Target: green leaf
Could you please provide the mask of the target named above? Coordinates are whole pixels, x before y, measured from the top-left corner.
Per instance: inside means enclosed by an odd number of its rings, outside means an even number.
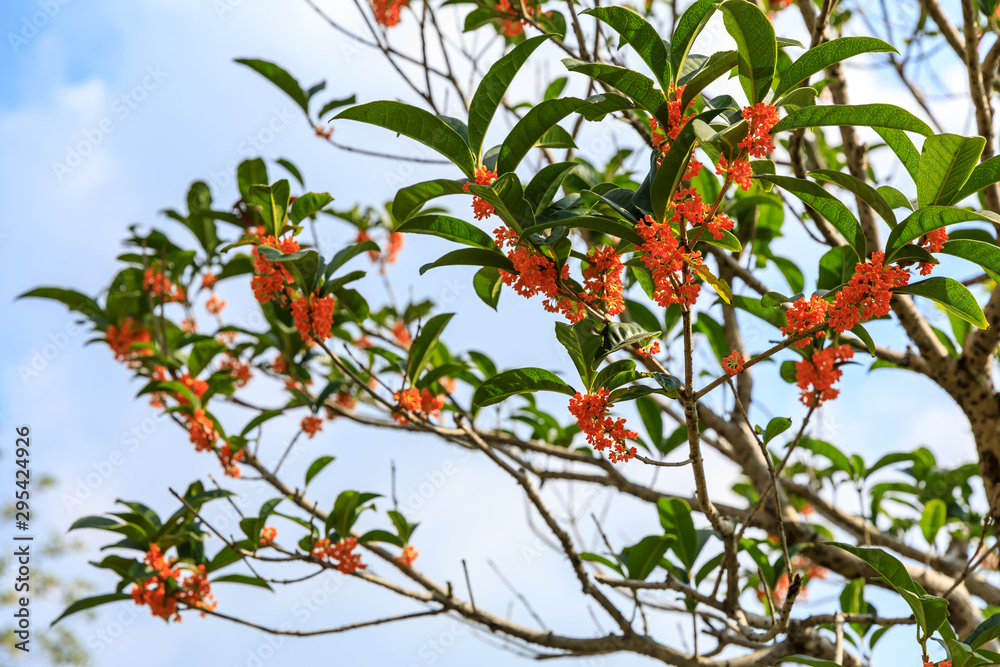
[[[634,323],[610,322],[606,326],[603,332],[603,343],[597,355],[598,360],[626,347],[653,337],[659,336],[662,332],[656,331],[651,332]]]
[[[888,52],[897,53],[895,48],[883,41],[872,37],[842,37],[825,42],[809,50],[792,63],[784,73],[775,89],[774,97],[776,99],[808,78],[834,64],[859,54],[877,52]]]
[[[502,269],[508,272],[515,272],[513,264],[505,255],[496,250],[490,250],[478,248],[469,248],[452,251],[448,253],[431,263],[421,266],[419,271],[420,275],[431,269],[446,266],[474,266],[483,267],[488,266]]]
[[[585,11],[584,14],[591,15],[613,28],[621,37],[623,43],[628,43],[648,66],[664,90],[668,88],[671,77],[670,65],[666,46],[654,28],[636,12],[625,7],[599,7]]]
[[[897,221],[892,207],[885,199],[880,192],[865,182],[847,173],[823,169],[808,173],[815,179],[833,183],[855,195],[871,207],[891,227],[896,227]]]
[[[926,137],[933,135],[933,130],[925,123],[906,110],[893,105],[883,104],[870,104],[868,105],[841,105],[802,107],[790,113],[772,128],[771,133],[776,134],[783,131],[802,128],[829,126],[866,126],[876,128],[887,128],[915,132]]]
[[[356,96],[354,95],[347,98],[335,99],[328,102],[323,106],[317,116],[317,118],[322,119],[327,113],[343,106],[352,105],[356,103]]]
[[[888,204],[894,209],[904,208],[913,211],[913,206],[907,197],[897,189],[890,186],[880,186],[875,188]]]
[[[658,119],[665,126],[668,119],[666,101],[663,92],[656,88],[654,82],[646,76],[628,69],[614,65],[593,63],[572,59],[563,59],[563,64],[571,71],[584,74],[615,88]],[[663,112],[658,111],[663,107]]]
[[[223,583],[236,583],[255,586],[264,588],[268,590],[273,590],[269,584],[264,580],[257,577],[239,574],[231,574],[216,578],[211,581],[212,584]]]
[[[485,304],[496,310],[503,283],[498,269],[494,267],[485,267],[476,272],[473,278],[473,285],[476,293]]]
[[[464,193],[463,187],[467,181],[463,180],[436,179],[415,184],[401,189],[396,194],[392,206],[392,216],[398,222],[404,222],[424,205],[429,200],[443,196],[460,194]]]
[[[308,115],[309,96],[294,77],[278,65],[263,60],[251,59],[236,59],[235,62],[249,67],[266,78],[283,91]]]
[[[550,205],[566,177],[578,166],[578,162],[564,162],[547,165],[537,172],[525,188],[524,197],[537,217],[540,212]]]
[[[17,297],[18,299],[29,298],[43,298],[57,301],[63,304],[72,311],[80,312],[97,323],[105,320],[103,311],[95,300],[77,291],[53,287],[39,287],[23,293]]]
[[[806,437],[804,437],[800,440],[799,447],[806,450],[825,457],[830,460],[834,468],[853,476],[853,466],[850,459],[836,447],[828,442]]]
[[[787,326],[786,318],[782,309],[777,307],[763,305],[760,299],[738,295],[733,295],[732,305],[757,317],[777,328],[781,328]]]
[[[654,447],[662,452],[662,446],[664,438],[663,433],[663,421],[661,412],[659,406],[651,399],[647,397],[643,397],[636,400],[636,408],[646,430],[647,436]]]
[[[840,667],[839,663],[800,654],[795,654],[797,655],[786,656],[775,661],[775,664],[785,662],[790,662],[798,664],[806,665],[810,667]]]
[[[287,179],[282,179],[270,186],[264,185],[251,185],[249,189],[249,202],[261,207],[261,213],[269,233],[276,238],[280,236],[287,215],[288,203],[290,196],[290,187]]]
[[[490,186],[470,185],[469,189],[471,193],[480,197],[495,207],[497,215],[512,229],[518,232],[534,224],[534,213],[525,198],[524,190],[516,173],[511,172],[499,176]]]
[[[326,466],[334,461],[336,457],[330,456],[323,456],[316,459],[309,467],[305,476],[305,486],[307,486]]]
[[[952,134],[940,134],[926,138],[921,151],[920,166],[916,182],[919,208],[935,205],[947,205],[953,201],[976,167],[985,145],[985,139],[981,137],[973,137],[969,138]]]
[[[346,119],[379,126],[415,140],[433,149],[448,159],[461,169],[469,178],[473,178],[476,166],[473,154],[462,135],[442,119],[420,108],[394,101],[378,101],[352,107],[341,112],[333,120]]]
[[[515,76],[531,54],[552,35],[541,35],[526,40],[514,47],[511,51],[495,62],[482,79],[471,101],[469,108],[469,141],[474,157],[480,155],[485,136],[493,118]]]
[[[191,377],[197,377],[207,366],[217,354],[227,349],[226,346],[216,340],[213,339],[209,340],[203,340],[195,343],[188,358],[188,371]]]
[[[948,603],[945,599],[927,595],[923,588],[912,580],[902,563],[891,555],[880,549],[870,548],[860,548],[840,543],[831,542],[830,544],[846,551],[858,557],[867,563],[881,575],[903,598],[914,613],[918,624],[928,636],[940,628],[948,616]]]
[[[436,236],[470,246],[487,249],[494,249],[495,245],[492,238],[480,229],[469,223],[453,217],[442,215],[424,215],[411,218],[398,227],[395,231],[410,233],[426,234]]]
[[[905,245],[929,232],[942,227],[960,222],[975,221],[993,222],[993,219],[984,213],[944,206],[932,206],[919,209],[911,214],[892,230],[886,242],[885,251],[885,263],[891,262],[897,251]]]
[[[516,394],[529,393],[540,391],[550,391],[572,396],[577,392],[551,372],[543,369],[530,367],[503,372],[484,381],[476,390],[473,397],[473,405],[483,407],[499,403]]]
[[[595,378],[595,367],[599,350],[603,344],[604,338],[594,332],[593,321],[585,319],[571,325],[559,322],[555,326],[555,334],[557,339],[570,356],[588,393],[593,389]]]
[[[739,56],[738,66],[740,82],[751,105],[761,102],[769,92],[777,61],[777,47],[774,29],[769,18],[753,3],[749,3],[744,0],[726,0],[720,7],[723,12],[726,29],[736,42]]]
[[[991,641],[1000,638],[1000,614],[994,614],[987,619],[976,628],[963,642],[974,650],[977,650]]]
[[[53,626],[62,619],[72,614],[101,605],[128,599],[132,599],[131,595],[126,593],[116,593],[95,596],[78,600],[69,605],[49,626]]]
[[[424,370],[435,347],[439,337],[454,315],[453,313],[435,315],[424,325],[410,347],[409,354],[409,360],[407,368],[407,378],[410,384],[414,384],[419,376]]]
[[[950,203],[954,205],[990,185],[1000,181],[1000,156],[994,156],[977,165],[959,192]]]
[[[724,74],[738,66],[739,58],[737,51],[724,51],[715,53],[706,61],[702,67],[691,74],[680,79],[679,84],[685,86],[681,99],[681,108],[686,110],[688,105],[698,94]]]
[[[328,204],[333,201],[333,197],[327,193],[306,193],[296,199],[292,205],[289,217],[293,224],[297,224],[309,217],[314,215],[320,211]]]
[[[875,355],[875,344],[869,333],[867,331],[861,324],[857,324],[849,330],[860,339],[865,345],[868,350],[870,355],[874,357]]]
[[[933,300],[948,312],[968,322],[981,329],[988,329],[989,325],[981,308],[972,294],[963,284],[953,279],[945,277],[933,277],[922,281],[893,289],[894,293],[915,295],[920,296]]]
[[[766,446],[773,438],[789,429],[792,425],[792,421],[790,419],[782,417],[773,417],[763,431],[763,441]]]
[[[690,507],[684,500],[677,498],[660,498],[657,503],[658,510],[661,524],[667,533],[675,535],[677,539],[673,545],[673,550],[689,572],[692,568],[699,552],[699,538],[692,519]]]
[[[573,228],[588,229],[626,240],[637,246],[644,244],[642,237],[630,226],[620,221],[609,218],[594,216],[579,216],[575,217],[559,219],[532,226],[524,230],[521,235],[523,239],[553,228]]]
[[[697,0],[684,11],[678,21],[673,33],[670,51],[670,59],[674,82],[678,79],[693,45],[698,36],[716,10],[716,0]],[[661,82],[665,89],[667,85]],[[687,107],[683,103],[682,109]]]
[[[541,102],[533,107],[518,121],[502,144],[497,161],[497,174],[503,174],[514,171],[528,152],[551,128],[568,115],[589,103],[575,98],[559,98]]]
[[[848,243],[859,259],[865,258],[867,246],[863,231],[857,219],[845,204],[818,185],[808,180],[785,176],[761,175],[759,179],[771,182],[797,197],[814,209],[827,219]]]
[[[915,147],[912,141],[903,130],[883,127],[874,127],[876,132],[896,155],[912,179],[916,183],[919,177],[920,154]]]
[[[944,243],[940,253],[959,257],[975,263],[981,267],[988,273],[995,275],[1000,275],[1000,249],[995,244],[986,242],[967,239],[953,239]]]
[[[622,559],[625,563],[629,579],[646,580],[658,565],[672,542],[670,538],[663,536],[648,536],[636,544],[622,550]]]
[[[945,524],[947,517],[947,509],[945,503],[941,500],[936,498],[930,500],[926,503],[921,516],[920,524],[923,536],[928,543],[933,545],[936,537],[940,530]]]

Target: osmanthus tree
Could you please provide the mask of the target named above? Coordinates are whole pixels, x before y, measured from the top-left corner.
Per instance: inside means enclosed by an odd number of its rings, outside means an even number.
[[[53,299],[84,315],[115,356],[145,382],[142,391],[233,479],[232,490],[193,483],[165,518],[138,501],[73,526],[115,532],[114,552],[96,564],[121,577],[116,591],[76,602],[63,615],[128,598],[168,621],[187,609],[262,628],[212,596],[218,581],[268,587],[290,580],[259,576],[260,564],[337,571],[412,600],[414,613],[296,634],[317,634],[444,613],[499,634],[540,658],[632,652],[675,666],[863,665],[887,631],[910,634],[928,662],[968,667],[998,663],[1000,587],[994,577],[1000,480],[1000,401],[991,375],[1000,334],[1000,195],[992,103],[999,51],[995,0],[961,0],[963,27],[956,27],[935,0],[884,5],[909,8],[906,50],[872,36],[842,36],[863,22],[833,0],[646,2],[645,15],[611,3],[379,0],[358,6],[371,31],[359,36],[326,14],[331,27],[382,52],[423,103],[314,101],[324,86],[305,89],[284,69],[263,60],[242,61],[288,93],[327,141],[359,121],[422,143],[453,165],[453,176],[399,188],[386,211],[335,208],[328,193],[293,194],[289,180],[272,178],[259,158],[239,165],[236,207],[216,207],[204,182],[191,186],[185,212],[168,212],[199,241],[196,248],[181,247],[160,231],[132,234],[122,269],[99,298],[47,286],[24,295]],[[370,427],[427,433],[482,457],[517,484],[580,584],[580,596],[612,630],[596,636],[516,624],[419,570],[416,525],[378,499],[389,490],[334,488],[321,474],[334,455],[317,458],[302,481],[280,471],[288,446],[263,436],[271,420],[293,419],[310,439],[348,419]],[[441,337],[455,317],[429,302],[379,307],[352,287],[371,260],[383,268],[400,252],[406,234],[434,234],[459,246],[421,267],[470,266],[475,293],[494,309],[505,290],[559,316],[553,334],[579,375],[565,378],[544,367],[498,369],[486,353],[449,348]],[[980,460],[951,470],[906,443],[874,462],[814,436],[816,410],[839,396],[845,363],[895,369],[898,383],[917,373],[945,390],[967,417]],[[900,105],[850,105],[842,60],[879,53],[925,105],[909,64],[942,38],[966,67],[978,137],[941,133]],[[540,490],[542,485],[587,485],[646,502],[660,519],[630,543],[587,554]],[[587,78],[587,96],[563,96],[566,77],[557,78],[535,104],[512,105],[507,90],[526,61],[562,50],[566,69]],[[275,496],[240,523],[245,536],[234,542],[202,519],[202,508],[236,494],[241,467],[271,486]],[[464,16],[466,31],[495,35],[504,52],[469,90],[462,84],[459,42],[438,26],[442,11]],[[633,146],[601,167],[577,155],[576,139],[599,123],[635,130]],[[252,330],[227,321],[215,284],[240,280],[254,295],[267,326]],[[703,451],[709,446],[744,471],[731,485],[743,502],[728,506],[711,499]],[[832,571],[842,578],[839,612],[809,615],[795,608],[809,582]],[[301,231],[329,214],[356,228],[357,241],[324,257]],[[762,403],[752,380],[759,371],[798,385],[801,399],[794,416],[757,423],[756,415],[793,413],[793,406]],[[257,407],[240,391],[252,375],[284,385],[285,404]],[[791,259],[774,253],[787,213],[812,237]],[[737,48],[699,55],[699,34],[719,16]],[[692,498],[660,488],[644,473],[662,466],[692,477]],[[899,617],[881,616],[868,600],[873,586],[896,592],[913,613]],[[951,263],[991,289],[980,299],[938,264],[943,254],[965,260]],[[882,139],[885,170],[868,164],[857,127],[870,128]],[[662,632],[664,615],[693,620],[693,643]],[[497,147],[484,144],[496,114],[507,114],[514,127]],[[247,408],[245,422],[221,424],[212,407],[228,403]],[[804,25],[804,43],[776,36],[772,18],[780,10],[783,25]],[[767,328],[772,342],[758,350],[743,345],[745,326]],[[532,394],[552,391],[568,398],[567,410],[545,411]],[[417,54],[395,46],[389,29],[419,32]],[[859,514],[829,499],[845,485],[862,498]],[[892,338],[876,341],[865,328],[873,319],[893,322]],[[816,284],[805,285],[801,263],[817,256]],[[933,327],[926,313],[946,312],[951,331]],[[623,165],[634,151],[644,166],[635,180]],[[693,354],[704,343],[718,360],[708,367]],[[710,92],[738,78],[739,98]],[[437,197],[467,198],[452,211],[437,207]],[[898,190],[881,173],[902,167]],[[633,402],[638,421],[612,411]],[[215,318],[211,327],[195,321],[201,307]]]

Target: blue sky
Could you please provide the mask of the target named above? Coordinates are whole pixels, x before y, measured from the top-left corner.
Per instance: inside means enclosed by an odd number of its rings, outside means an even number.
[[[182,205],[190,182],[205,179],[224,208],[238,197],[230,179],[235,164],[258,150],[269,161],[284,156],[300,166],[310,190],[329,191],[342,206],[385,202],[393,193],[386,183],[457,175],[447,170],[412,173],[397,163],[338,152],[316,139],[290,101],[259,76],[231,62],[238,57],[257,57],[283,64],[306,86],[326,78],[325,96],[408,99],[407,91],[377,53],[351,51],[303,2],[159,0],[141,3],[52,2],[7,2],[0,9],[0,194],[6,210],[0,221],[0,369],[0,423],[7,438],[16,424],[32,426],[34,472],[57,475],[62,485],[34,505],[37,534],[64,530],[77,517],[109,510],[116,498],[142,499],[166,514],[176,507],[167,490],[219,471],[210,460],[193,452],[183,432],[156,417],[103,345],[83,346],[89,337],[59,305],[14,297],[38,285],[68,286],[93,295],[109,283],[127,226],[136,222],[170,228],[160,211]],[[423,524],[415,535],[422,569],[463,589],[460,560],[468,560],[477,603],[504,612],[512,597],[485,562],[489,557],[524,591],[553,590],[531,600],[548,623],[571,632],[592,633],[593,624],[564,563],[525,527],[523,502],[514,485],[477,459],[423,437],[401,437],[337,423],[307,445],[288,468],[293,480],[319,455],[334,452],[339,460],[324,474],[333,489],[388,490],[390,457],[399,466],[399,498]],[[285,641],[277,648],[258,632],[190,615],[171,629],[127,603],[102,610],[93,621],[69,621],[104,666],[134,665],[138,655],[151,667],[184,664],[250,665],[303,663],[321,651],[332,658],[392,665],[511,664],[512,656],[448,619],[430,619],[321,639]],[[956,411],[936,389],[915,378],[902,386],[894,370],[867,375],[861,367],[847,372],[845,396],[823,412],[818,434],[873,459],[890,447],[930,446],[948,464],[970,461],[974,454],[968,435],[953,428]],[[455,349],[484,349],[505,366],[570,365],[551,335],[552,320],[534,303],[505,292],[498,315],[482,304],[470,289],[470,271],[444,270],[417,277],[417,266],[448,247],[435,239],[408,239],[401,263],[390,272],[398,293],[438,299],[445,311],[460,312],[445,336]],[[257,622],[308,630],[417,609],[355,582],[331,577],[325,589],[306,583],[272,595],[219,584],[216,591],[222,611],[238,611]],[[653,531],[656,517],[616,498],[610,537],[619,547]],[[407,153],[414,145],[369,128],[339,124],[337,139]],[[773,413],[801,417],[794,389],[770,377],[757,385]],[[851,70],[860,80],[855,102],[883,100],[888,86],[869,70]],[[244,283],[220,288],[236,318],[251,314]],[[350,241],[348,228],[326,221],[320,231],[325,251]],[[63,563],[68,573],[91,575],[101,592],[114,583],[78,560]],[[735,470],[712,456],[710,463],[719,494]],[[269,444],[278,453],[294,432],[288,423],[268,431]],[[240,490],[249,497],[251,511],[273,495],[250,482]],[[664,473],[657,482],[663,488],[688,488],[682,473]],[[247,392],[265,402],[278,394],[258,379]],[[750,349],[762,349],[777,333],[758,327]],[[38,629],[60,609],[40,604],[34,610]],[[615,657],[583,664],[639,665],[639,658]],[[947,114],[956,131],[967,131],[967,113]],[[25,28],[48,5],[51,15],[34,33]],[[837,603],[818,593],[809,608],[829,610]],[[586,499],[588,511],[605,511],[604,494]],[[103,535],[81,534],[94,558]],[[801,235],[790,231],[784,254],[796,254]],[[0,460],[3,480],[12,477],[10,456]],[[221,506],[207,513],[219,522],[231,521]],[[513,619],[531,623],[522,607],[513,606]],[[380,280],[369,278],[368,290],[380,294]],[[246,415],[221,410],[235,420]]]

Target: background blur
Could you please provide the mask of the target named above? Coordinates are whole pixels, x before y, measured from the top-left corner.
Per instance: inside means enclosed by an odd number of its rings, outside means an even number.
[[[115,262],[130,223],[155,224],[183,239],[161,210],[182,205],[191,181],[206,180],[220,209],[236,201],[235,166],[246,157],[265,157],[273,180],[287,176],[272,160],[286,157],[299,166],[309,190],[333,194],[337,208],[382,204],[402,185],[457,173],[341,152],[317,138],[297,108],[265,79],[232,61],[240,56],[270,60],[286,68],[306,87],[326,78],[322,100],[356,94],[359,102],[387,98],[415,101],[380,54],[346,42],[300,0],[150,0],[140,3],[58,0],[9,0],[0,7],[0,362],[0,496],[5,504],[12,493],[14,427],[31,426],[33,479],[51,474],[58,485],[31,503],[35,549],[55,545],[75,518],[110,510],[116,498],[141,499],[164,514],[176,508],[167,488],[182,491],[192,480],[220,474],[214,459],[195,454],[184,433],[134,396],[139,387],[103,344],[84,346],[91,337],[58,304],[15,297],[38,285],[66,286],[96,296],[118,269]],[[468,560],[476,602],[530,625],[531,619],[487,563],[490,559],[531,601],[547,624],[577,632],[598,631],[562,558],[528,529],[525,509],[513,484],[475,457],[422,437],[376,433],[338,421],[300,448],[286,474],[294,481],[316,456],[333,452],[339,460],[323,474],[332,487],[389,492],[390,458],[400,471],[396,488],[404,514],[422,524],[414,537],[422,569],[465,590],[460,561]],[[303,664],[317,659],[381,665],[502,665],[517,660],[501,644],[447,618],[424,619],[324,638],[288,640],[190,613],[172,628],[126,601],[67,621],[99,666],[210,664],[224,666]],[[948,427],[956,410],[946,397],[920,378],[855,366],[845,374],[843,398],[826,407],[814,433],[872,461],[887,449],[928,446],[947,466],[974,460],[971,437]],[[503,366],[571,365],[551,335],[552,320],[537,304],[505,291],[497,314],[474,296],[469,269],[441,269],[419,278],[416,268],[447,246],[438,240],[408,237],[401,259],[388,273],[398,297],[433,298],[444,312],[458,312],[445,337],[454,350],[485,349]],[[332,575],[273,593],[220,584],[214,590],[221,610],[273,627],[309,630],[419,609],[347,579]],[[629,513],[628,502],[599,495],[551,498],[587,518],[586,547],[596,549],[589,513],[602,515],[617,546],[644,534],[656,517]],[[936,57],[929,69],[958,96],[932,102],[951,132],[971,133],[963,77],[949,77],[951,53]],[[849,68],[852,102],[886,101],[914,108],[891,78],[857,60]],[[47,563],[64,578],[86,577],[98,592],[109,592],[112,580],[84,563],[96,559],[106,536],[83,530],[84,552]],[[345,143],[409,155],[417,145],[356,124],[340,123],[333,138]],[[781,382],[773,366],[757,381],[775,415],[802,416],[794,388]],[[524,99],[538,99],[539,85],[562,73],[555,51],[539,51],[518,89]],[[917,649],[905,630],[895,630],[876,651],[888,664],[917,663]],[[327,253],[353,240],[352,228],[331,218],[316,223],[321,247]],[[219,288],[235,319],[253,312],[247,282],[234,279]],[[64,602],[33,600],[34,646]],[[362,27],[351,2],[332,0],[322,4],[347,26]],[[273,494],[251,482],[228,485],[244,494],[252,512]],[[593,136],[589,146],[599,162],[615,151],[618,135]],[[799,259],[803,235],[789,222],[788,237],[774,248]],[[813,610],[840,608],[835,597],[818,585],[806,605]],[[738,471],[721,468],[716,457],[711,472],[720,499]],[[267,431],[278,453],[294,432],[290,422]],[[219,525],[239,530],[221,502],[206,513]],[[676,489],[689,487],[683,472],[666,471],[659,482]],[[280,395],[260,377],[248,389],[264,399]],[[376,304],[384,289],[377,275],[367,278],[366,293]],[[774,332],[759,327],[750,351],[763,349]],[[583,664],[640,664],[640,658],[597,658]],[[800,36],[800,24],[778,20],[778,34]],[[0,552],[9,551],[10,519],[0,525]],[[13,589],[9,571],[0,582],[0,593]],[[632,135],[622,135],[621,145],[641,149]],[[396,38],[405,44],[408,13]],[[807,291],[816,278],[805,261]],[[46,664],[33,652],[27,664]],[[876,338],[889,328],[873,325]]]

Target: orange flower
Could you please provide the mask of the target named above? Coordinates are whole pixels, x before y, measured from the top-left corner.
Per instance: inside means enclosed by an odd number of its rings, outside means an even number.
[[[415,388],[411,388],[394,392],[393,399],[397,403],[397,408],[400,412],[393,412],[393,420],[400,424],[405,424],[410,423],[408,419],[401,411],[405,410],[418,415],[422,412],[422,399],[420,391]]]
[[[206,568],[202,565],[192,568],[189,575],[182,580],[182,568],[174,567],[175,561],[164,556],[159,546],[153,543],[142,560],[154,571],[153,575],[134,584],[130,593],[136,604],[149,606],[153,615],[168,620],[180,621],[179,603],[205,611],[212,611],[216,609],[216,604],[205,574]]]
[[[474,217],[479,220],[489,217],[494,213],[494,207],[480,197],[473,195],[473,205]],[[489,170],[481,164],[475,172],[475,185],[490,185],[497,178],[497,173]],[[463,185],[464,192],[469,192],[469,181]]]
[[[227,302],[218,298],[215,294],[212,294],[206,303],[206,310],[211,314],[216,315],[220,315],[222,311],[225,307]]]
[[[628,461],[636,454],[636,448],[625,446],[625,440],[636,440],[639,434],[625,429],[626,423],[624,418],[613,419],[605,414],[613,405],[608,401],[610,394],[607,389],[602,388],[595,394],[582,394],[578,392],[569,400],[569,411],[577,420],[577,424],[586,435],[588,443],[597,451],[608,450],[608,456],[611,462]]]
[[[267,546],[273,542],[277,535],[277,528],[273,526],[265,526],[262,530],[259,542],[260,546]]]
[[[400,556],[394,559],[404,567],[410,567],[419,555],[419,554],[412,545],[407,545],[404,549]]]
[[[250,364],[242,361],[237,357],[228,354],[220,365],[220,371],[228,371],[231,377],[233,377],[235,386],[240,387],[245,386],[252,376]]]
[[[261,303],[266,303],[279,297],[286,285],[294,282],[292,276],[284,266],[279,263],[270,262],[259,253],[259,247],[266,246],[275,248],[286,254],[296,252],[300,249],[297,240],[293,238],[277,240],[272,236],[263,236],[258,246],[253,249],[252,254],[257,274],[251,281],[251,285],[257,300]]]
[[[208,389],[208,382],[195,378],[191,378],[190,373],[185,373],[177,379],[178,381],[190,390],[199,401]],[[174,396],[180,405],[185,405],[191,404],[184,394],[179,393]]]
[[[404,321],[397,319],[393,326],[392,333],[399,345],[405,348],[408,348],[412,342],[412,339]]]
[[[215,285],[218,280],[218,276],[210,272],[206,272],[203,276],[202,283],[202,288],[207,289],[211,289]]]
[[[651,271],[654,283],[654,301],[665,308],[673,303],[682,303],[689,306],[694,304],[697,299],[700,289],[694,282],[694,276],[688,273],[686,281],[682,276],[684,267],[687,261],[696,264],[701,264],[701,252],[693,252],[688,255],[680,245],[669,223],[657,223],[651,216],[647,216],[636,226],[636,231],[645,240],[640,249],[644,251],[642,258],[644,265]]]
[[[181,326],[184,331],[189,333],[193,333],[197,331],[197,324],[194,318],[189,316],[184,318],[182,322]]]
[[[621,274],[624,267],[618,254],[612,246],[608,245],[601,248],[594,247],[587,253],[588,264],[583,271],[585,279],[584,287],[586,291],[579,294],[580,298],[590,302],[597,302],[603,305],[609,315],[617,315],[625,311],[625,306],[622,294],[623,288]]]
[[[360,229],[355,241],[356,244],[360,244],[367,241],[373,241],[365,229]],[[378,250],[370,250],[366,252],[372,262],[376,262],[379,258],[380,254]]]
[[[421,411],[430,417],[435,418],[439,417],[441,409],[443,408],[445,401],[445,397],[441,395],[435,395],[430,390],[425,388],[420,391]]]
[[[385,261],[388,265],[397,262],[398,256],[404,245],[404,235],[399,232],[390,232],[388,239],[389,246],[385,255]]]
[[[241,468],[235,463],[244,459],[244,453],[242,449],[233,452],[230,444],[227,442],[223,444],[218,453],[221,465],[223,466],[225,474],[230,477],[237,478],[241,476]]]
[[[332,295],[320,298],[318,292],[312,296],[304,296],[297,299],[292,303],[291,308],[296,327],[304,341],[313,340],[317,342],[322,342],[328,339],[331,334],[335,302]]]
[[[310,439],[312,439],[316,433],[320,431],[322,427],[322,419],[315,416],[308,416],[302,419],[301,426],[302,430],[307,434]]]
[[[839,390],[832,387],[841,377],[843,372],[834,366],[838,363],[851,359],[854,354],[849,345],[844,344],[836,347],[830,347],[814,352],[811,359],[796,362],[796,372],[797,384],[802,393],[800,397],[801,402],[808,407],[814,406],[818,407],[828,400],[833,400],[839,396]]]
[[[120,328],[112,324],[107,327],[106,336],[108,344],[118,361],[132,361],[138,356],[148,355],[152,354],[152,350],[145,348],[141,348],[134,351],[130,348],[136,343],[151,343],[150,333],[146,330],[138,327],[133,328],[135,323],[132,317],[125,317]]]
[[[870,262],[857,262],[854,274],[847,285],[840,290],[829,310],[831,327],[840,333],[849,330],[861,322],[881,317],[890,312],[891,289],[908,284],[910,276],[907,270],[894,265],[884,266],[884,252],[878,251],[872,254]]]
[[[159,298],[163,298],[167,301],[183,301],[185,296],[183,289],[175,287],[167,277],[159,271],[156,267],[151,266],[145,269],[143,287],[155,297]]]
[[[354,553],[358,543],[355,537],[349,537],[326,549],[326,553],[336,564],[336,568],[341,572],[345,574],[351,574],[357,571],[367,569],[366,565],[362,564],[360,555]]]
[[[942,227],[931,231],[922,237],[920,245],[933,253],[940,252],[949,238],[946,229]],[[920,262],[919,267],[921,275],[929,275],[932,271],[934,265],[929,262]]]
[[[283,356],[279,356],[274,359],[271,364],[271,368],[275,373],[283,374],[287,372],[287,364]]]
[[[724,370],[727,374],[735,376],[744,370],[742,355],[737,351],[733,349],[732,354],[722,360],[722,365]]]
[[[371,7],[376,20],[380,24],[386,27],[392,27],[398,24],[401,20],[400,13],[402,8],[409,6],[409,0],[371,0]]]
[[[196,409],[188,419],[189,441],[194,444],[196,451],[204,451],[210,449],[217,439],[213,421],[207,417],[204,409]]]
[[[738,158],[730,165],[723,154],[720,158],[716,166],[716,174],[724,175],[727,181],[735,182],[742,190],[747,191],[751,188],[752,168],[748,160]]]
[[[750,156],[760,158],[766,157],[768,153],[774,150],[772,139],[769,134],[771,128],[777,123],[778,119],[776,108],[770,104],[759,103],[751,107],[745,107],[742,111],[742,117],[748,122],[749,128],[747,137],[739,143],[738,147],[747,150]]]
[[[823,322],[830,304],[818,296],[814,295],[807,299],[803,297],[799,299],[786,312],[786,326],[781,328],[782,333],[789,336],[806,331]],[[804,348],[812,342],[813,338],[809,336],[792,344],[797,348]]]
[[[571,322],[576,322],[586,317],[586,311],[582,303],[577,303],[568,296],[559,293],[559,280],[566,280],[569,275],[569,266],[563,266],[558,272],[554,262],[532,248],[518,243],[518,234],[504,225],[494,230],[497,246],[502,250],[509,245],[507,256],[513,264],[517,273],[509,273],[500,269],[500,275],[504,283],[513,288],[519,295],[529,298],[538,294],[544,295],[543,308],[548,312],[560,312]]]

